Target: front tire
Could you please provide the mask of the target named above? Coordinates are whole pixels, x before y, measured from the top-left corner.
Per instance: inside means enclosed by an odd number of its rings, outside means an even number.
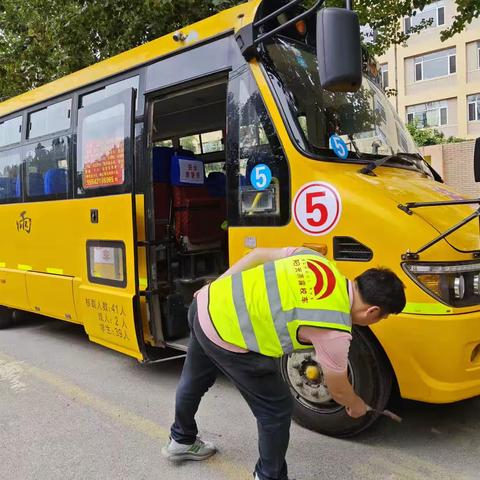
[[[14,321],[13,315],[13,311],[10,309],[6,307],[0,306],[0,329],[5,329],[11,327]]]
[[[293,419],[302,426],[326,435],[337,437],[346,437],[355,435],[367,428],[378,418],[378,414],[368,413],[364,416],[357,419],[349,417],[344,407],[338,404],[333,400],[324,384],[320,366],[314,361],[312,353],[305,353],[299,352],[281,358],[281,371],[283,376],[290,388],[295,401],[294,406]],[[369,330],[364,327],[354,327],[352,341],[349,354],[349,378],[356,392],[368,405],[377,410],[382,411],[385,407],[390,397],[392,386],[392,373],[384,354],[376,343]],[[316,380],[309,380],[305,374],[308,366],[317,366],[320,371],[320,377]]]

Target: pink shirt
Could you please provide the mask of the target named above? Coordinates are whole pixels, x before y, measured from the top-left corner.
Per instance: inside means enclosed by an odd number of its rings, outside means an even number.
[[[336,372],[343,372],[347,369],[349,348],[352,337],[350,333],[307,326],[301,326],[298,332],[300,340],[307,343],[311,343],[315,351],[316,359],[322,368]],[[196,293],[199,323],[207,338],[217,345],[227,350],[238,353],[246,353],[247,350],[224,341],[219,336],[210,318],[208,310],[208,297],[209,285],[206,285]],[[283,258],[292,255],[297,249],[297,247],[288,247],[283,249]],[[349,287],[350,302],[352,302],[352,296],[350,282]]]

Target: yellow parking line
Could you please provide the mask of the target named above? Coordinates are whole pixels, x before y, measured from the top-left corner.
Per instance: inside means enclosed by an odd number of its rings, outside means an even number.
[[[20,363],[24,372],[41,381],[55,388],[66,396],[101,413],[112,420],[162,443],[166,442],[169,436],[169,430],[164,428],[153,422],[92,394],[82,389],[76,385],[68,382],[56,376],[49,372],[0,352],[0,360],[7,362]],[[223,454],[219,454],[206,461],[211,469],[221,472],[224,476],[230,480],[242,480],[251,479],[251,473],[243,466],[231,461]]]

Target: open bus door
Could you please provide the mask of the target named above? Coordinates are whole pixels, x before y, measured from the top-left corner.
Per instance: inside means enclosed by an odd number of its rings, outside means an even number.
[[[139,281],[138,276],[137,231],[134,162],[134,137],[136,91],[132,88],[78,109],[77,169],[81,175],[81,186],[85,198],[81,199],[83,216],[79,230],[85,250],[85,268],[83,278],[76,290],[76,301],[78,312],[90,340],[138,359],[144,360],[142,330],[138,304]]]

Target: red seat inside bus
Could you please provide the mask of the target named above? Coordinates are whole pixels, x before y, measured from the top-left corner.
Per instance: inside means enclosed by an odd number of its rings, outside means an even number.
[[[186,251],[195,251],[203,249],[220,248],[224,233],[221,225],[225,220],[225,197],[212,196],[205,184],[205,170],[203,161],[190,154],[183,152],[174,152],[171,159],[171,177],[173,200],[173,209],[175,220],[175,231],[176,239]]]
[[[210,174],[208,179],[205,179],[205,169],[203,161],[199,159],[190,151],[165,147],[154,147],[153,152],[153,181],[156,228],[156,239],[166,239],[166,230],[172,216],[175,224],[175,237],[185,252],[219,248],[225,235],[221,227],[226,218],[225,175],[221,173]]]

